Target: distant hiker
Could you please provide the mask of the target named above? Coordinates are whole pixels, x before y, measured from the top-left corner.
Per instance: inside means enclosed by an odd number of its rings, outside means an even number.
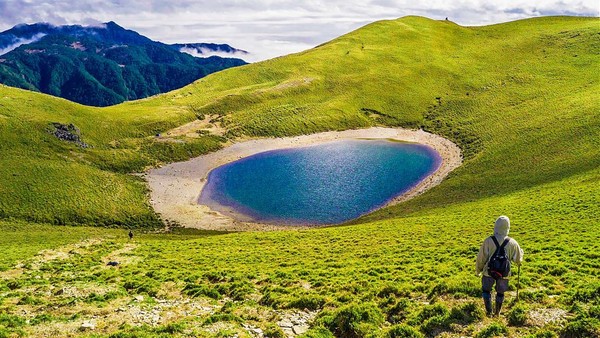
[[[134,235],[133,236],[133,232],[130,230],[128,234],[130,240],[132,240]]]
[[[480,248],[476,261],[476,275],[479,276],[483,271],[482,282],[482,295],[488,317],[492,315],[492,307],[491,294],[492,288],[495,283],[496,297],[495,308],[493,314],[497,316],[500,312],[504,298],[504,293],[508,290],[508,286],[510,273],[510,261],[519,266],[523,259],[523,252],[516,240],[508,237],[510,226],[510,222],[508,216],[501,216],[495,221],[494,232],[495,234],[485,239]]]

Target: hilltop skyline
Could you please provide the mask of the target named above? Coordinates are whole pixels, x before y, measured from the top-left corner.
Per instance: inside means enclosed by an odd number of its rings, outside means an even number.
[[[530,1],[514,0],[492,3],[482,0],[446,1],[430,0],[417,3],[406,0],[332,1],[314,1],[306,2],[288,1],[237,1],[229,0],[217,2],[184,0],[174,2],[130,0],[92,1],[47,1],[5,0],[0,2],[0,12],[4,13],[0,25],[0,30],[6,30],[19,23],[47,22],[58,25],[69,24],[97,25],[103,22],[114,21],[153,39],[167,43],[186,43],[192,41],[201,41],[217,43],[227,43],[238,48],[250,51],[249,61],[257,61],[301,51],[310,48],[376,20],[397,18],[408,15],[418,15],[441,20],[447,18],[461,25],[483,25],[539,16],[558,15],[599,16],[600,8],[595,0],[574,0]]]

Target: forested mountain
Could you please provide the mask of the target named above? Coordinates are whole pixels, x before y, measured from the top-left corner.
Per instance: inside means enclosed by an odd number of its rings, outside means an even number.
[[[18,25],[0,34],[0,53],[6,53],[0,56],[0,82],[7,85],[41,92],[60,97],[83,104],[95,106],[108,106],[128,100],[138,99],[179,88],[211,73],[247,63],[241,59],[212,56],[205,58],[197,58],[182,52],[172,46],[151,40],[131,30],[127,30],[113,22],[109,22],[100,26],[86,27],[77,25],[65,26],[55,26],[44,23],[28,25]]]

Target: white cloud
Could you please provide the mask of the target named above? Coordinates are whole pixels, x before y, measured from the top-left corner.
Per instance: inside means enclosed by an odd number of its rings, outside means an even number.
[[[195,57],[203,58],[207,58],[213,56],[217,56],[227,58],[232,58],[232,57],[244,59],[247,55],[246,53],[240,52],[229,53],[222,51],[214,51],[210,49],[206,48],[191,48],[183,47],[178,51],[189,54]]]
[[[11,0],[0,0],[0,12],[4,14],[0,24],[0,29],[7,29],[16,23],[45,21],[57,24],[67,24],[114,21],[127,28],[135,30],[153,39],[169,43],[213,42],[229,44],[236,48],[248,50],[258,60],[304,50],[334,38],[375,20],[396,18],[407,15],[419,15],[441,20],[446,17],[462,25],[483,25],[542,15],[573,15],[600,16],[599,0],[506,0],[500,1],[478,0],[365,0],[309,0],[305,1],[289,0],[171,0],[91,0],[87,1],[65,0],[47,1]]]
[[[19,46],[31,43],[37,41],[47,34],[40,33],[35,35],[29,39],[21,38],[17,39],[14,43],[2,49],[0,49],[0,55],[3,55],[19,47]]]

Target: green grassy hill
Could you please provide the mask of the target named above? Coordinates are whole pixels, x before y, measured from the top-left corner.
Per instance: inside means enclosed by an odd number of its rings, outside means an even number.
[[[308,336],[413,336],[438,334],[491,336],[495,333],[512,336],[563,337],[596,336],[600,334],[599,234],[600,226],[600,27],[598,18],[547,17],[482,27],[468,27],[416,17],[372,24],[306,52],[228,70],[208,76],[187,87],[161,96],[99,109],[12,88],[0,87],[0,214],[8,248],[23,246],[30,232],[48,235],[47,248],[62,246],[60,259],[48,259],[29,250],[5,255],[0,264],[6,270],[0,280],[0,332],[21,332],[38,335],[53,329],[84,335],[146,336],[167,335],[249,335],[247,327],[259,328],[273,336],[284,333],[274,322],[284,320],[296,309],[312,319]],[[133,243],[125,243],[118,230],[52,227],[35,223],[144,227],[158,226],[161,222],[148,206],[145,184],[133,173],[163,162],[179,160],[220,148],[228,138],[294,135],[379,125],[421,128],[454,140],[463,150],[466,162],[441,184],[418,198],[358,219],[352,226],[302,231],[225,234],[191,232],[138,236]],[[512,233],[526,252],[520,304],[509,304],[501,319],[481,318],[478,277],[473,276],[473,263],[481,240],[491,232],[492,222],[501,213],[513,219]],[[226,127],[226,136],[178,137],[168,142],[154,136],[184,123],[207,118]],[[52,122],[76,124],[88,149],[59,140],[50,133]],[[211,310],[181,313],[169,319],[165,303],[184,300],[206,305]],[[137,307],[159,312],[160,321],[145,323],[122,320],[115,313],[126,316]],[[93,331],[77,331],[79,324],[96,316],[97,328]],[[104,269],[105,260],[114,256],[125,262],[117,269]],[[74,244],[86,237],[97,239],[89,245]],[[17,272],[13,267],[17,260],[25,263]],[[147,296],[141,303],[132,298],[139,294]],[[78,292],[56,292],[63,287]]]

